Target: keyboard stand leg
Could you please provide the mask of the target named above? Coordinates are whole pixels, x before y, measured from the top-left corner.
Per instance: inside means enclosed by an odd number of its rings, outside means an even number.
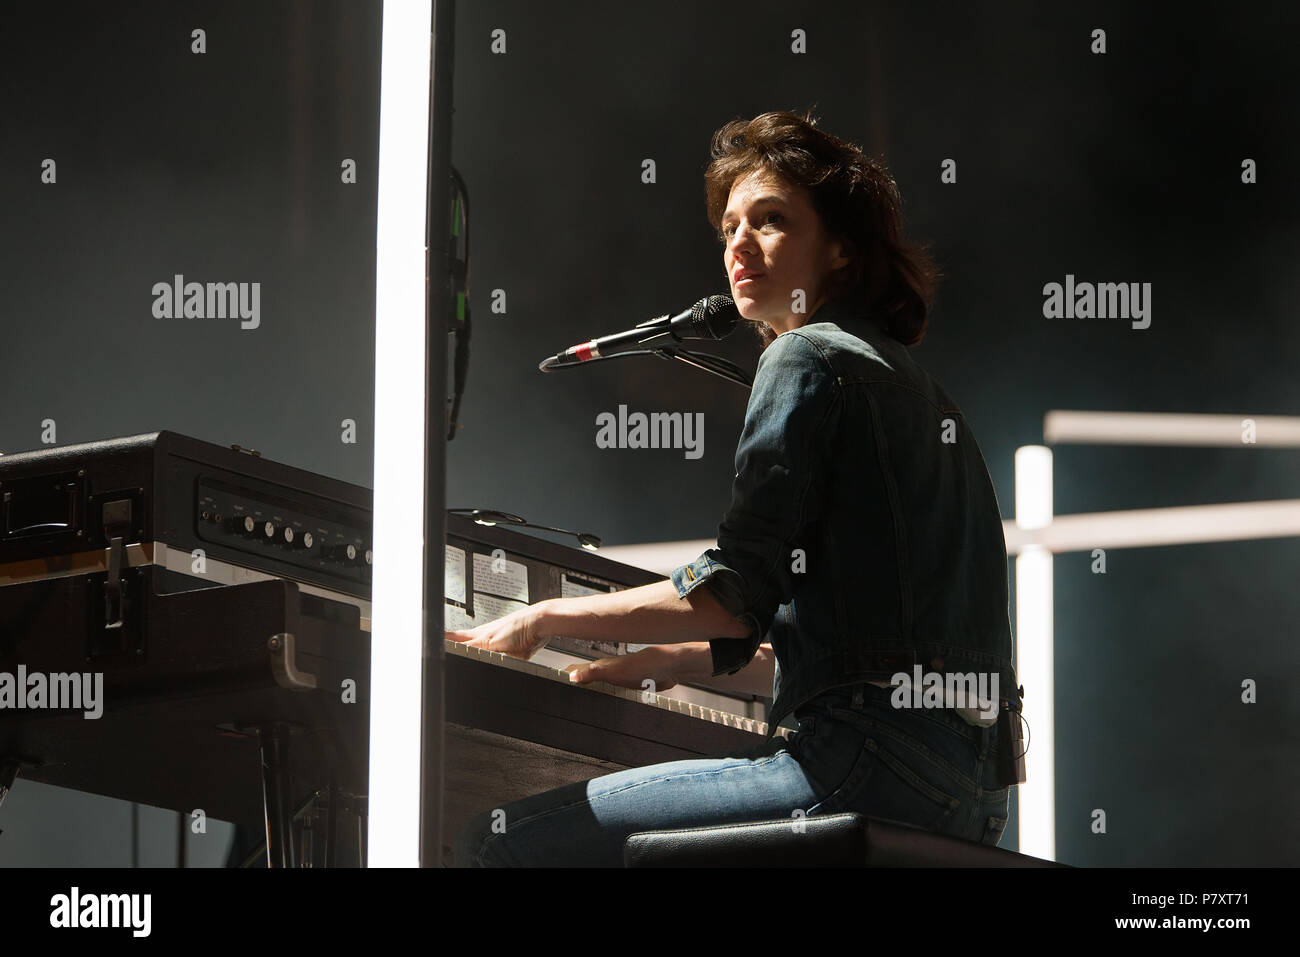
[[[296,825],[296,839],[299,857],[299,867],[304,868],[314,867],[314,831],[316,820],[314,806]]]
[[[329,868],[335,868],[338,838],[337,831],[337,809],[340,795],[332,780],[326,790],[325,853],[324,867]]]
[[[360,867],[367,867],[367,832],[368,820],[366,796],[355,796],[353,805],[357,816],[358,860]]]
[[[282,722],[276,722],[258,729],[262,763],[262,777],[267,838],[267,868],[294,866],[292,815],[289,805],[289,726]]]

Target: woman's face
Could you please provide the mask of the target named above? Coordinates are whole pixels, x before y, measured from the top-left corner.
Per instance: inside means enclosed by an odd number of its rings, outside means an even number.
[[[773,173],[760,169],[735,179],[720,226],[724,248],[724,261],[733,299],[744,319],[767,322],[778,335],[804,324],[825,299],[826,283],[831,273],[849,262],[842,254],[842,244],[826,234],[806,188],[789,186]]]

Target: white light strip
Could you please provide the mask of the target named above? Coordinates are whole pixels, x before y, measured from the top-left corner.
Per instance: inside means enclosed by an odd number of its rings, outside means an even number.
[[[1008,555],[1013,557],[1029,545],[1042,545],[1054,554],[1105,548],[1127,548],[1300,536],[1300,498],[1222,504],[1059,515],[1052,517],[1050,525],[1034,529],[1022,529],[1015,520],[1004,520],[1003,527]],[[717,544],[713,539],[630,544],[600,548],[599,555],[665,575]]]
[[[1018,786],[1018,848],[1020,853],[1055,861],[1054,645],[1053,556],[1042,547],[1030,546],[1016,560],[1016,676],[1025,690],[1023,706],[1026,777],[1026,781]]]
[[[1300,447],[1300,416],[1157,413],[1140,413],[1051,410],[1044,417],[1044,441],[1049,444],[1076,443],[1243,447],[1261,446],[1276,447]]]
[[[1008,554],[1017,554],[1028,545],[1039,544],[1055,554],[1104,548],[1121,548],[1260,539],[1300,535],[1300,499],[1090,513],[1056,516],[1049,527],[1033,530],[1019,529],[1015,522],[1003,522]]]
[[[1053,666],[1054,653],[1053,584],[1053,555],[1041,546],[1027,546],[1016,560],[1015,668],[1017,678],[1025,690],[1022,716],[1030,729],[1025,739],[1032,752],[1025,755],[1027,782],[1018,786],[1019,852],[1050,860],[1055,860],[1054,719]],[[1016,524],[1024,528],[1041,528],[1052,524],[1053,492],[1052,451],[1044,446],[1027,446],[1016,449],[1014,460]]]
[[[377,228],[372,628],[367,859],[370,867],[419,866],[423,557],[425,482],[425,262],[431,38],[431,0],[385,0],[382,17],[380,115]]]
[[[1015,525],[1022,529],[1040,529],[1052,523],[1053,516],[1052,452],[1047,446],[1021,446],[1014,453],[1015,495]]]

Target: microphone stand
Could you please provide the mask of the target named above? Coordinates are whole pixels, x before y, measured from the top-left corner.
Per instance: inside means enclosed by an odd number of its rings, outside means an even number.
[[[649,351],[662,358],[674,358],[694,367],[732,381],[748,389],[752,389],[752,380],[737,365],[721,357],[664,346]]]
[[[747,389],[752,389],[752,380],[740,367],[724,358],[705,353],[696,352],[665,345],[595,357],[585,360],[557,363],[554,357],[549,357],[538,365],[540,371],[547,372],[557,369],[585,366],[597,361],[644,355],[653,355],[665,359],[677,359],[691,366],[719,376],[742,386]]]

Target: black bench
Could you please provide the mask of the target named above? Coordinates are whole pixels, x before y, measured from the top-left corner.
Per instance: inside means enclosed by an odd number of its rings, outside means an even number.
[[[865,817],[854,812],[690,828],[640,832],[629,835],[624,844],[625,867],[1061,867],[1065,865],[897,823]]]

